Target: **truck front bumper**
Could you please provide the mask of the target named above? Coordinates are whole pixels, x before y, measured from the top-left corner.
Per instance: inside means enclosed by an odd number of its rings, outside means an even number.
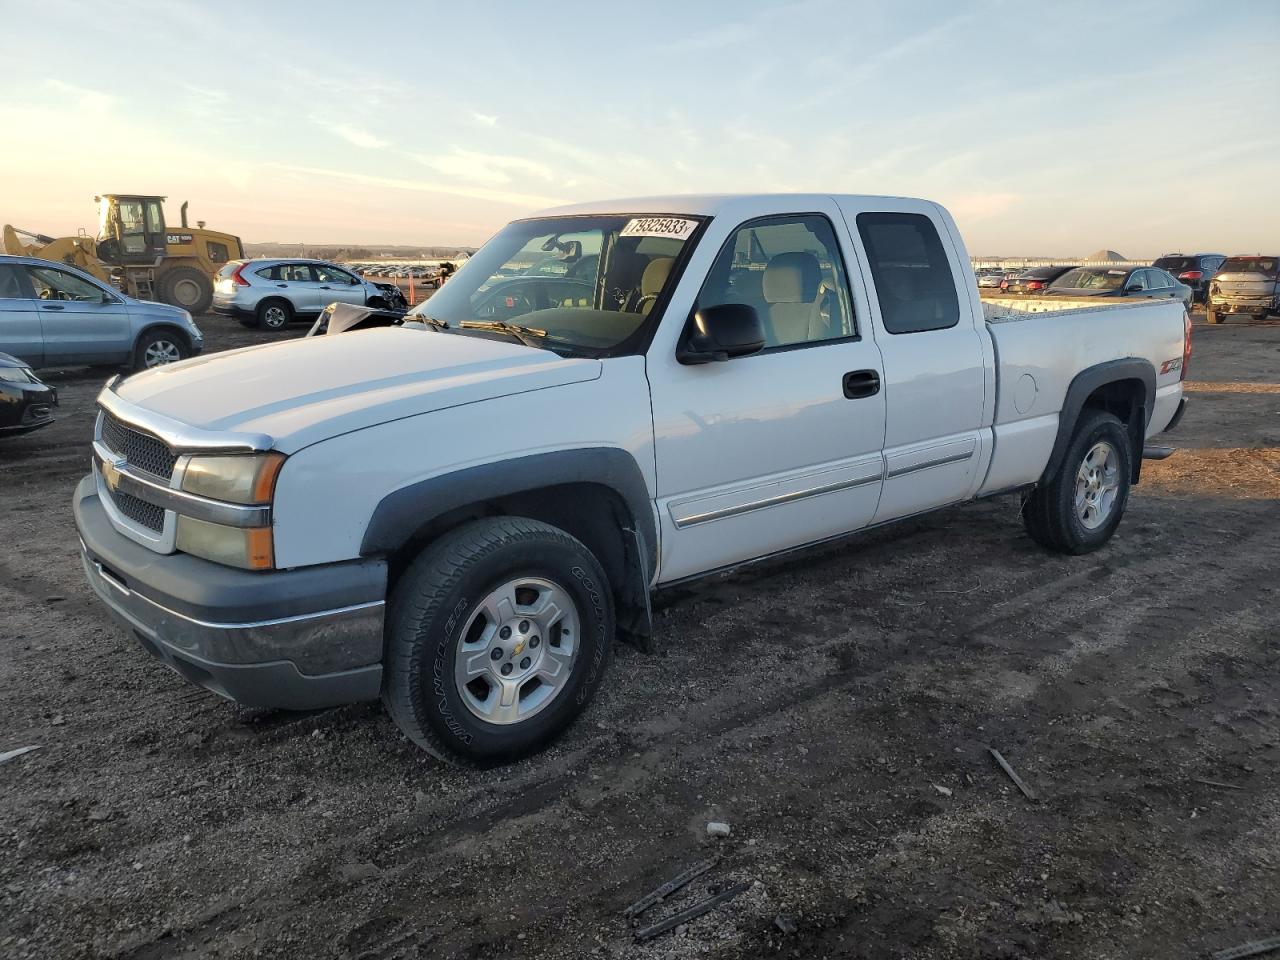
[[[131,631],[145,650],[191,682],[250,707],[312,709],[378,698],[381,683],[386,565],[381,561],[357,561],[266,573],[242,571],[183,554],[161,555],[121,535],[112,527],[90,476],[75,490],[74,511],[82,546],[82,561],[90,586],[121,624]]]

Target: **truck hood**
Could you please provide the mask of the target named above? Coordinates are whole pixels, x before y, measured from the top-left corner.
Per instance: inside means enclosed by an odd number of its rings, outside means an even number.
[[[275,448],[288,454],[323,439],[393,420],[468,403],[599,378],[602,364],[594,359],[565,359],[549,351],[485,337],[396,328],[378,328],[331,336],[313,337],[219,353],[153,369],[126,379],[113,389],[121,399],[167,419],[220,434],[265,434],[273,439]]]

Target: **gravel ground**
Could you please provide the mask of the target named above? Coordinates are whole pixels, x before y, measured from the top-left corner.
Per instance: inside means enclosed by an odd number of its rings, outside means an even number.
[[[68,501],[83,472],[99,376],[83,370],[48,373],[64,399],[59,423],[0,446],[0,704],[0,751],[36,743],[41,749],[0,766],[0,957],[581,958],[1182,958],[1280,933],[1280,643],[1274,626],[1280,558],[1280,323],[1196,326],[1191,409],[1171,440],[1181,452],[1147,468],[1117,538],[1103,551],[1081,559],[1047,555],[1025,538],[1011,497],[945,511],[864,536],[841,548],[706,582],[658,600],[660,656],[619,648],[601,696],[562,740],[536,758],[488,772],[445,767],[412,748],[375,703],[309,714],[246,710],[183,683],[110,622],[83,582]],[[714,855],[719,865],[643,918],[647,923],[739,881],[752,884],[735,901],[670,933],[638,945],[620,910],[689,864]],[[205,319],[211,350],[270,338],[216,318]],[[1028,801],[989,757],[995,745],[1040,797]],[[708,837],[707,821],[728,821],[730,837]],[[781,933],[776,915],[792,917],[796,932]]]

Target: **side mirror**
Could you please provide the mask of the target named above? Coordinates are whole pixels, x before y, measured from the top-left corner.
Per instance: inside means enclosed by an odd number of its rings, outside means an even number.
[[[677,352],[677,359],[680,363],[690,365],[724,361],[758,352],[764,347],[765,339],[763,326],[755,308],[750,305],[732,303],[701,308],[693,314],[687,331]]]

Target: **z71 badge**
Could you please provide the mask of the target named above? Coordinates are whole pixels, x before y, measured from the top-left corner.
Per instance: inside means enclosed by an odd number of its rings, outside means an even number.
[[[1164,361],[1160,370],[1161,375],[1177,371],[1182,368],[1183,358],[1179,357]]]

